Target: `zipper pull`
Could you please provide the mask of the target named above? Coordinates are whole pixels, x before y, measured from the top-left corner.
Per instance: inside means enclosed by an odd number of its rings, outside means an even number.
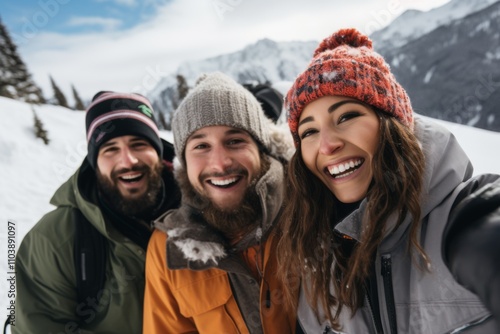
[[[270,292],[269,288],[267,288],[266,293],[266,299],[265,304],[267,309],[268,307],[268,310],[271,306],[271,299]]]
[[[388,276],[390,276],[392,271],[392,264],[391,255],[382,255],[381,260],[381,275],[385,277]]]

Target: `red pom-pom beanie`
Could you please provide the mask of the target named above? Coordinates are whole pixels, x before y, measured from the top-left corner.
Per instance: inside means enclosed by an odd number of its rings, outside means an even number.
[[[413,112],[409,98],[402,86],[397,82],[388,65],[381,55],[373,51],[371,39],[354,29],[342,29],[322,41],[314,52],[314,56],[307,69],[296,78],[285,99],[285,107],[287,112],[289,126],[297,147],[299,140],[297,130],[300,116],[305,106],[309,103],[321,97],[337,95],[355,98],[369,105],[386,112],[411,129],[413,129]]]

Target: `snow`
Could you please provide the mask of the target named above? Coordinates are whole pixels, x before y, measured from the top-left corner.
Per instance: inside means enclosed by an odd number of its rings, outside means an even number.
[[[423,81],[426,84],[428,84],[430,81],[435,70],[435,67],[432,67],[426,74]]]
[[[0,214],[1,228],[0,232],[1,258],[1,281],[5,282],[9,271],[7,266],[8,222],[15,222],[15,239],[17,248],[26,233],[45,213],[54,208],[48,203],[56,189],[72,175],[83,159],[86,153],[85,124],[85,116],[83,112],[50,105],[35,106],[35,110],[48,134],[50,141],[49,145],[44,145],[41,139],[36,138],[33,131],[34,119],[30,106],[22,102],[0,97],[0,154],[1,158],[0,163]],[[491,153],[492,148],[500,147],[500,133],[493,132],[442,121],[437,121],[453,132],[475,165],[475,174],[489,172],[500,173],[500,155]],[[0,301],[5,304],[1,306],[5,313],[11,299],[7,298],[8,289],[6,284],[1,284]],[[274,86],[285,93],[291,83],[280,82]],[[162,131],[161,136],[168,140],[172,140],[171,132]],[[285,120],[284,115],[281,122]]]
[[[487,60],[491,62],[491,61],[498,60],[500,59],[500,47],[498,47],[498,48],[494,50],[494,54],[493,52],[487,52],[485,56]]]
[[[471,0],[467,1],[461,0],[453,0],[444,5],[425,12],[413,10],[409,10],[398,17],[385,28],[375,32],[370,36],[377,46],[383,46],[384,48],[391,49],[405,44],[422,36],[440,26],[446,25],[469,14],[481,10],[499,0]],[[486,27],[478,27],[478,29],[482,29]]]
[[[490,31],[490,27],[491,23],[490,21],[483,21],[485,22],[481,22],[474,30],[471,35],[472,36],[476,35],[477,33],[484,32],[488,32]]]
[[[472,119],[467,122],[468,127],[469,126],[473,126],[478,123],[481,117],[481,115],[479,114],[475,116]]]

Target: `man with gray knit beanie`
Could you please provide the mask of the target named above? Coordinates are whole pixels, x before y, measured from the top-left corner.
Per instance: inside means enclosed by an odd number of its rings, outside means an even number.
[[[265,116],[259,103],[251,93],[226,75],[217,72],[207,75],[203,75],[175,112],[172,124],[177,162],[174,172],[182,193],[181,207],[170,211],[158,219],[148,247],[146,266],[146,284],[143,332],[148,334],[163,333],[291,333],[295,331],[295,314],[286,314],[282,305],[280,281],[276,279],[275,238],[274,225],[280,211],[284,195],[284,180],[286,165],[293,148],[292,140]]]

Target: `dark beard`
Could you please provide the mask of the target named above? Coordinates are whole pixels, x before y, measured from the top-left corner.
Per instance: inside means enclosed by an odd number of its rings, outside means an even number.
[[[113,210],[125,216],[138,217],[149,216],[151,212],[159,204],[162,187],[162,176],[163,165],[161,161],[151,167],[142,163],[137,165],[130,169],[111,172],[111,179],[103,175],[97,169],[97,186],[100,193]],[[117,174],[132,171],[144,173],[144,177],[148,177],[148,181],[147,190],[144,195],[139,198],[130,199],[123,197],[116,185]]]
[[[203,209],[202,214],[208,224],[212,226],[221,232],[230,240],[247,234],[260,224],[259,223],[262,213],[262,208],[260,199],[255,190],[255,184],[253,183],[247,190],[242,200],[242,203],[236,208],[227,210],[221,209],[215,205],[210,201],[208,201],[207,206]]]
[[[195,204],[196,207],[202,209],[201,213],[208,224],[221,232],[224,236],[230,240],[234,240],[245,235],[255,229],[260,223],[262,216],[262,207],[260,199],[256,192],[255,185],[268,170],[270,166],[270,162],[266,156],[261,153],[261,171],[250,184],[240,204],[237,208],[229,209],[222,209],[213,204],[209,199],[196,191],[189,181],[185,167],[176,173],[177,180],[182,188],[185,189],[190,201]]]

